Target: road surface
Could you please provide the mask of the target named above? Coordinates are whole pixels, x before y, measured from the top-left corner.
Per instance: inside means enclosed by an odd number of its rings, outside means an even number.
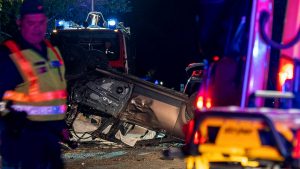
[[[156,146],[138,146],[134,148],[116,144],[112,143],[103,143],[105,144],[98,143],[94,143],[92,144],[81,144],[77,149],[73,150],[64,150],[63,156],[65,163],[65,168],[68,169],[181,169],[185,168],[185,164],[183,159],[178,158],[172,159],[167,159],[162,156],[162,151],[175,144],[163,144]]]

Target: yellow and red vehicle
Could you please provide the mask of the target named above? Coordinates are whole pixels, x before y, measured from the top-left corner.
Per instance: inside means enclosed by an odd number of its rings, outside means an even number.
[[[284,25],[282,32],[282,44],[272,41],[272,29],[279,26],[274,24],[276,20],[275,9],[276,0],[255,0],[246,2],[251,5],[243,9],[246,14],[242,16],[233,37],[229,40],[233,46],[244,47],[244,52],[227,52],[218,62],[214,62],[207,70],[205,76],[198,93],[197,105],[198,109],[194,113],[195,117],[185,126],[186,144],[183,148],[188,169],[231,168],[300,168],[300,132],[299,76],[299,68],[300,52],[299,48],[300,30],[300,0],[286,2],[285,6]],[[271,49],[275,49],[279,53],[276,57]],[[241,40],[247,41],[243,46],[239,46]],[[230,4],[236,7],[239,2],[235,1]],[[270,87],[270,81],[272,81],[272,91],[269,91]],[[226,3],[226,0],[217,3]],[[237,17],[241,13],[236,12]],[[242,38],[238,38],[242,32]],[[229,51],[234,49],[229,47]]]
[[[299,122],[300,114],[300,110],[284,110],[268,108],[250,108],[244,109],[237,107],[221,107],[214,108],[197,113],[194,120],[189,123],[186,127],[186,145],[183,150],[186,156],[187,169],[205,169],[222,167],[227,168],[241,167],[246,168],[300,168],[300,126]]]

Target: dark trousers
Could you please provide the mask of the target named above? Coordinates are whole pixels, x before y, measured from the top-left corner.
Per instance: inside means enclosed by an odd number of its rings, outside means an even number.
[[[13,132],[8,129],[4,127],[4,129],[1,135],[1,145],[2,167],[4,169],[63,169],[63,162],[61,158],[61,151],[59,143],[58,143],[60,138],[56,130],[51,129],[48,125],[39,122],[37,123],[27,124],[24,128],[17,132]]]

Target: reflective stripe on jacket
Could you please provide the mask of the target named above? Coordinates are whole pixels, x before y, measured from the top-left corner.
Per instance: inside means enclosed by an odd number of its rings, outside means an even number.
[[[21,50],[15,42],[11,40],[4,42],[4,45],[8,47],[12,53],[10,55],[11,58],[16,65],[18,69],[24,80],[24,82],[20,84],[13,90],[6,91],[3,96],[2,100],[10,100],[14,102],[12,107],[19,111],[26,111],[29,119],[37,121],[62,120],[66,109],[66,100],[67,96],[66,87],[66,82],[64,77],[65,69],[63,61],[58,50],[51,45],[48,41],[45,41],[47,48],[47,52],[48,60],[47,60],[34,51],[29,49]]]

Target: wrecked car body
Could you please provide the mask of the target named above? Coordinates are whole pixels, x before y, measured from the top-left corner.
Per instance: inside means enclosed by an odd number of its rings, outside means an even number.
[[[126,144],[131,145],[120,139],[132,131],[134,127],[140,127],[145,129],[147,133],[150,131],[166,134],[167,136],[181,139],[185,137],[181,127],[188,122],[192,117],[189,103],[189,99],[187,95],[140,79],[134,76],[114,71],[108,71],[97,68],[92,74],[85,75],[75,79],[69,90],[69,110],[67,114],[67,122],[70,127],[72,132],[77,132],[74,129],[74,123],[80,112],[85,116],[100,117],[102,119],[96,121],[94,130],[88,132],[93,139],[98,138],[114,141],[120,141]]]

